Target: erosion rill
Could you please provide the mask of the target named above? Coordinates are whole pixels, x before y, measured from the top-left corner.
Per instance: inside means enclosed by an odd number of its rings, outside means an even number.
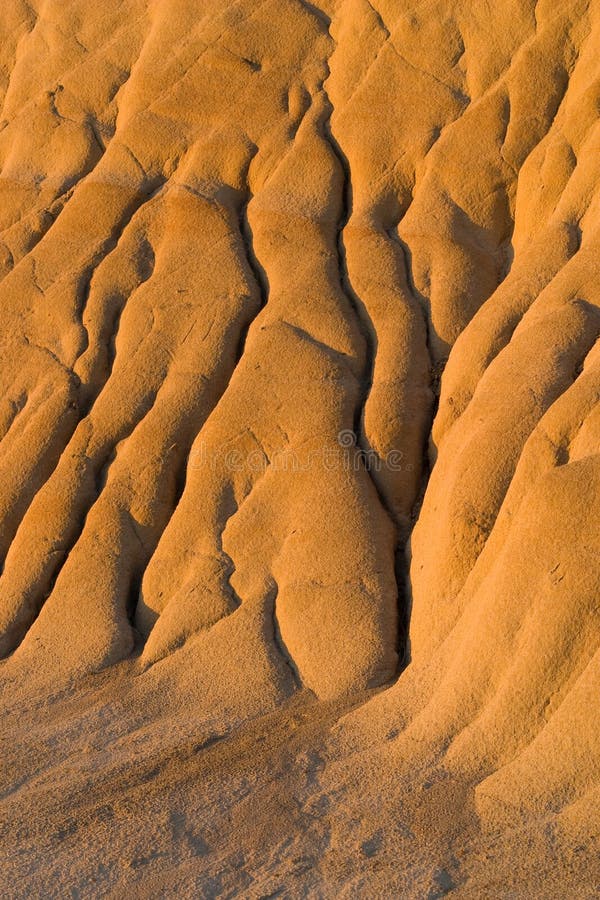
[[[105,0],[4,0],[0,16],[0,730],[0,884],[6,897],[441,897],[596,897],[600,891],[600,733],[597,727],[600,665],[600,0],[329,0]]]

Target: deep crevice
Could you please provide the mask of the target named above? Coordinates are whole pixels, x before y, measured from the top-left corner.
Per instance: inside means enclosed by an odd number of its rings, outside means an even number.
[[[298,669],[282,637],[277,615],[276,603],[279,589],[277,583],[272,579],[273,588],[265,602],[272,604],[272,617],[273,639],[274,644],[279,655],[291,674],[295,688],[299,690],[303,688],[302,680]]]
[[[51,595],[57,581],[73,550],[81,538],[90,512],[102,494],[107,483],[109,471],[116,458],[116,451],[117,445],[130,436],[145,417],[153,406],[157,395],[151,392],[149,402],[139,418],[135,418],[126,434],[120,436],[106,451],[92,475],[94,483],[94,494],[89,503],[84,503],[79,513],[77,526],[73,530],[65,542],[65,546],[54,547],[51,554],[59,557],[53,565],[47,571],[41,581],[31,587],[33,615],[28,618],[27,624],[17,629],[17,635],[13,642],[13,652],[18,648],[39,616],[46,602]]]
[[[327,69],[321,87],[325,102],[326,112],[322,122],[322,134],[339,166],[343,178],[340,215],[337,223],[336,236],[337,265],[341,289],[355,315],[356,321],[363,338],[365,347],[365,356],[359,400],[356,404],[353,427],[360,460],[383,509],[392,523],[397,522],[394,513],[371,472],[369,462],[374,452],[367,438],[364,421],[365,411],[373,384],[377,347],[377,334],[372,320],[364,303],[353,288],[348,269],[344,232],[351,218],[353,205],[351,171],[349,161],[332,131],[331,122],[334,106],[329,97],[325,84],[330,76],[330,66],[327,60]],[[397,588],[397,598],[398,622],[396,634],[396,647],[398,654],[397,677],[405,666],[408,649],[408,629],[409,613],[405,596],[406,566],[404,562],[403,547],[396,547],[394,559],[394,575]],[[330,25],[328,21],[327,31],[331,40]]]
[[[83,333],[83,345],[80,349],[75,362],[83,355],[89,346],[89,336],[84,321],[84,315],[94,276],[99,267],[117,247],[125,231],[141,208],[157,196],[164,186],[167,180],[163,175],[148,179],[147,185],[139,191],[125,207],[118,221],[113,227],[110,234],[95,254],[81,277],[78,289],[77,308],[77,314]]]
[[[365,359],[361,381],[360,397],[356,405],[353,425],[357,446],[362,451],[361,456],[366,472],[369,472],[369,460],[373,451],[365,434],[364,421],[364,412],[372,386],[377,346],[377,338],[375,328],[364,304],[353,288],[348,271],[344,236],[344,232],[352,213],[352,186],[349,162],[332,132],[330,120],[334,109],[323,84],[323,93],[326,101],[327,115],[322,122],[323,136],[337,161],[343,176],[341,211],[336,230],[336,247],[339,279],[341,289],[355,315],[356,320],[365,345]],[[394,520],[393,514],[373,479],[371,478],[380,500],[387,513]]]
[[[258,259],[254,250],[253,235],[248,216],[248,208],[253,198],[253,194],[249,190],[245,201],[240,209],[239,218],[239,232],[242,239],[242,244],[247,265],[253,277],[259,293],[259,307],[254,315],[241,329],[236,350],[234,372],[243,355],[248,334],[250,327],[267,303],[269,294],[269,284],[266,272]]]

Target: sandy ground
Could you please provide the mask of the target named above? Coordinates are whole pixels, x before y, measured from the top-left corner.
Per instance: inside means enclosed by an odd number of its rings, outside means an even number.
[[[600,872],[598,832],[580,842],[566,837],[554,815],[515,819],[509,828],[482,827],[474,808],[472,781],[451,776],[438,761],[391,773],[381,766],[378,777],[364,781],[364,762],[341,752],[333,735],[343,715],[370,698],[358,696],[351,702],[316,702],[313,696],[299,693],[276,709],[227,730],[190,712],[173,715],[166,701],[161,712],[152,700],[145,704],[128,664],[51,698],[37,698],[9,714],[3,727],[1,813],[3,894],[8,897],[38,896],[241,897],[445,897],[592,897],[597,896]]]

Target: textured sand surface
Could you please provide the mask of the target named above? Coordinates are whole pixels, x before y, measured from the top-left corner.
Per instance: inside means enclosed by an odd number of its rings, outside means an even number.
[[[497,897],[597,897],[600,885],[600,0],[259,0],[3,0],[0,12],[0,471],[0,894],[7,897]]]

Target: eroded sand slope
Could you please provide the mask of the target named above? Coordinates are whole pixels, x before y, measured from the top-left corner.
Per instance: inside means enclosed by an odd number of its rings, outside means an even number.
[[[121,0],[5,0],[1,12],[0,113],[0,642],[4,707],[2,829],[14,890],[109,892],[136,885],[144,896],[174,890],[195,896],[443,896],[594,895],[600,884],[597,862],[600,736],[596,723],[600,671],[600,2],[353,0],[316,4],[294,0]]]

